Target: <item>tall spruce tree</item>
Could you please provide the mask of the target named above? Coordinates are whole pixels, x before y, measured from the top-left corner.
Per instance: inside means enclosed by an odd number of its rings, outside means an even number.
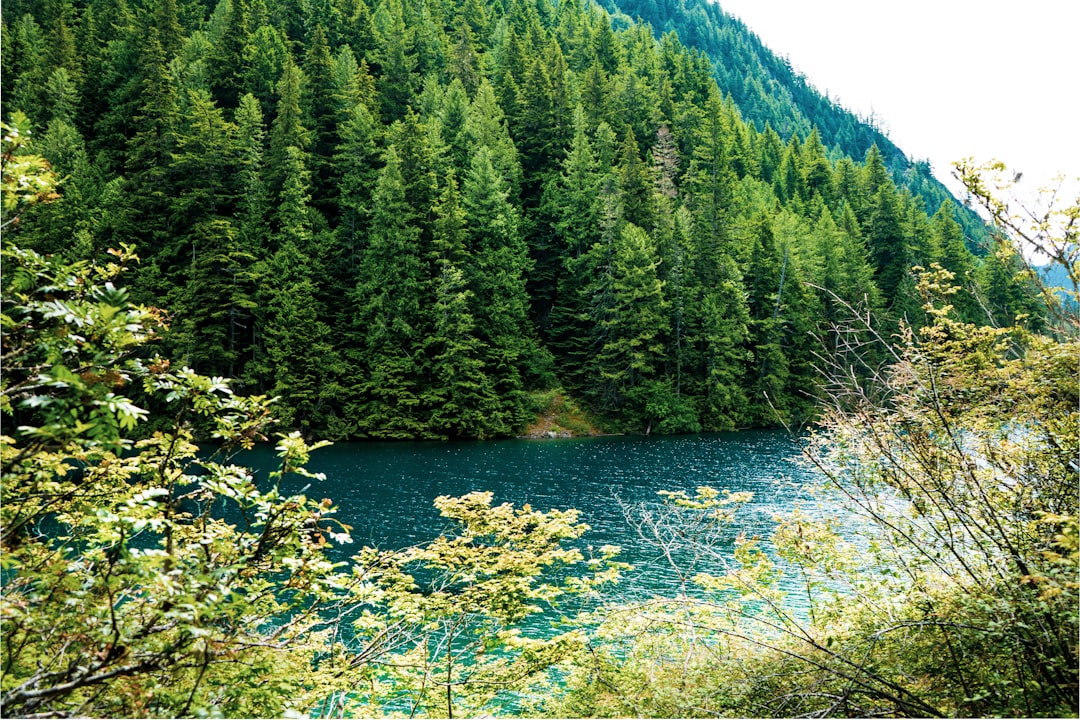
[[[534,371],[537,351],[532,339],[528,319],[529,300],[526,291],[526,278],[530,268],[528,251],[521,233],[519,214],[509,201],[506,184],[493,168],[490,151],[482,146],[473,158],[462,192],[462,205],[465,214],[466,246],[470,259],[464,268],[465,276],[474,295],[478,334],[486,346],[486,368],[505,407],[504,414],[510,427],[522,424],[524,379],[521,370]]]
[[[664,402],[670,390],[663,376],[665,335],[668,331],[667,303],[663,293],[663,284],[658,275],[659,259],[647,232],[632,224],[625,224],[612,251],[610,275],[605,279],[609,283],[613,306],[596,322],[602,341],[592,367],[595,379],[587,392],[600,409],[619,416],[628,428],[646,432],[665,419],[669,409]]]
[[[272,192],[279,192],[284,181],[289,161],[290,147],[306,153],[311,144],[311,133],[305,124],[302,101],[303,72],[297,67],[289,53],[286,57],[284,68],[276,90],[277,94],[276,113],[269,133],[269,149],[267,169]]]
[[[352,297],[354,312],[348,361],[352,391],[346,414],[354,433],[363,436],[390,438],[424,437],[430,434],[428,408],[422,403],[427,374],[426,359],[421,352],[425,342],[430,304],[426,295],[430,277],[421,250],[419,227],[414,223],[418,213],[407,200],[400,159],[395,146],[390,145],[385,152],[385,164],[379,176],[373,197],[374,211],[367,245],[358,268],[358,281]]]

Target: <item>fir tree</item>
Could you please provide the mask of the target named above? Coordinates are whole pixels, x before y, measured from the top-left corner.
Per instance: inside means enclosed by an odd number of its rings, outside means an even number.
[[[662,375],[664,356],[664,337],[668,330],[667,305],[658,273],[659,259],[647,233],[633,224],[625,224],[612,253],[609,281],[612,304],[610,311],[598,319],[597,329],[603,339],[592,367],[597,379],[587,393],[601,410],[619,414],[630,427],[647,432],[653,424],[665,418],[651,405],[662,397],[665,386]]]
[[[279,190],[284,180],[290,147],[305,153],[311,144],[311,134],[304,124],[301,94],[303,73],[293,62],[291,55],[287,55],[285,66],[277,86],[277,111],[269,133],[268,177],[273,190]]]
[[[420,248],[420,232],[413,222],[417,213],[407,201],[400,159],[393,144],[386,149],[385,164],[374,191],[374,208],[368,245],[362,257],[352,301],[354,308],[350,361],[353,398],[345,410],[356,434],[387,438],[425,437],[429,432],[427,409],[422,403],[424,379],[427,375],[426,360],[421,353],[428,328],[426,289],[429,277]]]

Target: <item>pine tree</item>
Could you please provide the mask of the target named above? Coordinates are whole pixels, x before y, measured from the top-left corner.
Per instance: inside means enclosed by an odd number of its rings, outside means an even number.
[[[250,331],[253,311],[257,306],[254,288],[254,257],[243,250],[233,224],[228,219],[209,217],[195,224],[185,236],[192,252],[189,280],[186,285],[178,285],[180,292],[173,296],[172,307],[176,308],[172,341],[177,344],[185,362],[198,372],[237,378],[250,351]]]
[[[334,167],[340,173],[337,196],[340,207],[338,211],[341,221],[338,228],[339,246],[343,256],[340,260],[341,269],[353,272],[367,235],[374,210],[372,195],[378,175],[378,142],[380,129],[375,118],[364,103],[356,103],[348,112],[347,118],[340,130],[342,141],[335,159]]]
[[[767,424],[771,421],[769,404],[786,416],[788,407],[786,390],[789,378],[789,363],[783,347],[783,318],[781,314],[785,290],[790,291],[787,275],[790,254],[786,249],[782,252],[777,248],[772,226],[769,218],[761,217],[756,220],[752,252],[746,274],[750,320],[749,342],[752,353],[748,376],[752,423]]]
[[[307,434],[325,426],[323,418],[330,402],[337,399],[338,392],[333,380],[340,372],[339,362],[332,346],[330,329],[322,319],[325,311],[316,300],[317,291],[308,257],[287,238],[262,269],[259,300],[261,352],[255,365],[255,374],[262,377],[264,392],[281,397],[279,423],[286,428],[296,428]]]
[[[584,109],[590,127],[596,127],[602,121],[610,123],[615,121],[616,113],[612,106],[613,100],[613,89],[607,73],[597,61],[589,66],[579,84],[579,89],[581,104]]]
[[[543,56],[535,56],[528,65],[520,85],[521,96],[517,116],[511,116],[511,129],[521,155],[521,160],[527,181],[526,200],[538,201],[540,189],[548,173],[560,162],[571,137],[569,120],[573,116],[567,89],[565,60],[556,41],[551,41]]]
[[[516,209],[509,201],[506,186],[492,165],[490,152],[482,146],[473,159],[462,189],[462,206],[465,212],[466,248],[471,260],[462,269],[475,298],[478,335],[487,347],[486,369],[505,406],[504,414],[515,424],[522,422],[523,364],[527,371],[534,367],[536,350],[528,333],[528,296],[526,292],[526,278],[530,268],[528,251],[520,231],[520,222]]]
[[[469,139],[465,128],[469,111],[469,102],[465,87],[460,80],[454,79],[448,87],[439,113],[440,127],[443,139],[449,150],[451,162],[456,172],[463,173],[468,169]]]
[[[256,29],[249,26],[248,11],[248,0],[225,0],[224,5],[223,30],[215,45],[210,70],[212,74],[212,85],[218,106],[224,108],[235,108],[244,89],[244,77],[246,61],[248,56],[245,52],[251,33]]]
[[[983,316],[987,318],[988,324],[997,327],[1007,327],[1023,323],[1037,332],[1043,323],[1035,293],[1031,287],[1031,282],[1026,273],[1025,264],[1012,246],[1002,243],[994,252],[987,254],[977,272]]]
[[[174,196],[173,183],[176,178],[169,173],[180,119],[176,101],[177,93],[155,30],[142,41],[143,70],[138,78],[141,105],[131,119],[133,135],[128,142],[125,163],[127,186],[138,191],[127,194],[123,208],[116,212],[113,222],[119,240],[137,243],[142,250],[144,262],[134,289],[137,298],[139,292],[147,292],[146,298],[163,297],[169,285],[156,287],[154,255],[173,241],[175,236],[170,225]]]
[[[827,206],[833,201],[834,192],[833,187],[833,169],[829,162],[817,128],[815,127],[801,148],[800,159],[800,170],[802,178],[802,184],[805,188],[808,199],[819,194]]]
[[[734,260],[725,255],[721,260],[715,274],[716,283],[702,288],[699,304],[690,308],[699,310],[696,323],[700,329],[696,344],[699,349],[697,372],[703,389],[699,392],[700,422],[705,430],[733,430],[746,424],[749,419],[747,411],[749,403],[746,390],[745,350],[751,323],[743,279]]]
[[[465,129],[467,146],[474,149],[485,145],[489,150],[493,166],[506,183],[509,195],[515,202],[519,201],[522,184],[522,170],[516,146],[512,140],[505,115],[497,100],[494,87],[485,78],[481,83],[469,108]]]
[[[867,218],[864,224],[864,233],[875,267],[875,280],[888,303],[896,301],[901,284],[908,275],[911,265],[910,250],[905,236],[897,194],[891,181],[882,185],[878,191],[871,197],[868,207]]]
[[[601,209],[599,198],[602,177],[586,131],[586,118],[583,108],[579,106],[575,114],[575,134],[558,180],[547,185],[544,205],[555,209],[554,233],[558,243],[554,256],[562,261],[563,269],[560,273],[546,335],[549,345],[561,358],[563,367],[581,368],[587,357],[588,317],[585,289],[592,278],[591,250],[602,238]]]
[[[597,328],[602,342],[592,367],[595,379],[587,394],[600,410],[618,414],[631,428],[647,431],[665,417],[651,406],[667,394],[662,375],[664,360],[664,337],[668,330],[667,305],[658,273],[659,259],[647,232],[632,224],[625,224],[613,249],[609,280],[612,302],[611,311],[598,319]]]
[[[248,95],[248,107],[237,115],[244,120],[244,137],[238,138],[238,127],[226,121],[207,90],[190,91],[183,122],[176,135],[176,147],[169,170],[175,190],[170,223],[176,238],[154,258],[162,277],[170,279],[174,289],[167,297],[175,317],[173,341],[187,361],[201,372],[237,376],[251,349],[252,313],[255,303],[252,269],[263,243],[253,237],[263,219],[251,216],[265,212],[265,198],[256,173],[261,157],[261,117],[246,116],[258,104]]]
[[[43,120],[39,113],[44,107],[45,83],[50,71],[46,60],[47,46],[43,31],[33,16],[28,13],[18,18],[9,29],[6,23],[3,49],[5,87],[11,88],[4,98],[5,113],[17,110],[24,112],[32,119]]]
[[[478,335],[474,297],[460,266],[469,261],[466,249],[466,218],[455,178],[452,171],[447,177],[435,214],[434,244],[436,275],[434,279],[434,325],[425,353],[431,360],[432,383],[424,402],[432,407],[430,431],[456,437],[482,437],[509,433],[514,429],[485,366],[488,348]]]
[[[277,109],[278,86],[290,57],[290,53],[286,41],[279,30],[268,25],[261,25],[247,38],[243,49],[242,86],[259,100],[264,117],[275,117]]]
[[[82,69],[71,24],[74,12],[70,0],[45,0],[43,18],[46,45],[48,49],[47,60],[47,72],[51,74],[61,68],[65,69],[73,82],[77,84],[82,81]],[[177,26],[175,40],[171,38],[167,41],[163,33],[161,38],[167,57],[171,57],[178,45],[179,30]]]
[[[304,59],[303,74],[305,81],[302,99],[305,120],[303,125],[310,132],[311,142],[308,163],[312,178],[313,205],[332,225],[336,223],[337,212],[336,185],[332,180],[333,172],[332,165],[333,157],[340,139],[337,130],[337,118],[333,64],[325,29],[321,23],[314,26]]]
[[[962,321],[976,323],[983,320],[985,316],[981,309],[975,296],[975,282],[973,257],[965,245],[963,231],[956,219],[955,212],[951,204],[943,203],[931,221],[931,230],[936,244],[941,250],[941,266],[954,274],[954,282],[961,290],[949,299]]]
[[[730,137],[725,128],[724,114],[718,93],[710,93],[700,128],[693,138],[693,155],[684,185],[688,196],[687,203],[695,211],[697,239],[698,276],[707,283],[712,280],[711,273],[717,266],[717,259],[724,251],[729,240],[728,217],[733,200],[733,186],[737,178],[731,166]]]
[[[341,0],[341,14],[346,20],[342,30],[344,42],[348,44],[357,58],[370,64],[374,61],[377,49],[376,31],[374,25],[374,19],[369,5],[363,0]]]
[[[314,236],[312,219],[313,211],[310,206],[311,198],[311,175],[306,164],[306,156],[299,148],[288,146],[285,153],[284,177],[276,208],[273,213],[275,228],[273,239],[279,247],[289,242],[312,261],[321,260],[317,256],[319,249],[315,247],[313,242]],[[315,266],[314,270],[322,269]]]
[[[154,24],[157,29],[166,57],[170,59],[174,57],[180,52],[184,39],[184,32],[179,19],[179,12],[176,0],[158,0],[154,7]]]
[[[416,212],[407,200],[400,159],[392,144],[385,152],[385,164],[374,191],[374,208],[368,246],[362,256],[352,303],[355,307],[349,360],[352,383],[352,398],[346,408],[346,417],[357,435],[390,438],[414,438],[429,434],[429,413],[421,401],[428,371],[422,351],[428,328],[427,308],[431,307],[426,295],[429,277],[420,248],[420,230],[415,224]]]
[[[470,95],[475,94],[481,80],[481,59],[478,53],[474,36],[474,32],[464,17],[459,16],[454,33],[453,46],[450,53],[448,72],[452,78],[458,80]]]
[[[654,137],[661,121],[659,110],[659,97],[654,87],[634,69],[629,68],[614,78],[616,111],[618,120],[632,129],[635,135],[647,143]]]
[[[647,232],[655,228],[656,218],[656,209],[653,196],[654,182],[649,166],[645,164],[640,155],[640,150],[632,128],[628,127],[619,152],[618,185],[622,201],[623,218],[626,222],[635,224]]]
[[[273,192],[279,190],[284,180],[290,147],[305,153],[311,143],[311,134],[304,124],[301,94],[303,73],[293,62],[291,55],[287,55],[282,75],[277,86],[277,110],[269,135],[268,178]]]
[[[417,58],[411,47],[413,34],[405,24],[401,0],[386,0],[375,14],[379,47],[375,58],[379,68],[378,84],[384,121],[391,121],[403,118],[409,106],[416,88],[416,76]]]
[[[437,277],[434,308],[435,324],[429,347],[432,358],[432,386],[427,404],[432,406],[429,432],[454,437],[481,438],[508,434],[513,431],[515,417],[505,418],[504,403],[485,371],[484,344],[475,336],[475,322],[471,307],[471,293],[468,289],[462,272],[455,265],[447,264]]]
[[[269,200],[267,187],[264,179],[265,131],[261,107],[257,98],[249,92],[242,97],[235,114],[237,129],[237,160],[238,164],[237,193],[238,228],[241,244],[247,252],[256,257],[261,257],[267,246],[269,231]]]

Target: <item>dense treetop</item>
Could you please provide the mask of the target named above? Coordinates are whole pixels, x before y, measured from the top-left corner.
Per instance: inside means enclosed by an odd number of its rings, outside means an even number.
[[[27,717],[462,715],[639,716],[1076,716],[1078,663],[1077,304],[1080,201],[1033,212],[1000,199],[999,166],[957,169],[1005,242],[976,256],[951,203],[932,211],[890,172],[889,148],[873,145],[856,161],[822,128],[750,123],[703,53],[582,2],[390,0],[7,0],[3,20],[0,327],[0,474],[0,714]],[[642,432],[680,432],[802,420],[819,413],[804,449],[844,508],[815,518],[801,505],[780,516],[771,538],[736,533],[732,520],[751,494],[706,487],[663,491],[659,501],[623,511],[684,582],[641,602],[620,602],[604,590],[619,575],[618,548],[584,546],[578,512],[496,504],[489,491],[436,499],[446,532],[404,549],[363,547],[342,561],[350,529],[304,465],[315,448],[303,435],[400,438],[487,437],[514,434],[547,402],[587,406],[607,427]],[[1071,291],[1042,288],[1011,243],[1055,260]],[[276,435],[278,462],[271,470],[243,467],[235,453]],[[725,560],[715,574],[678,566],[679,551]],[[787,603],[789,592],[805,596],[805,615]]]
[[[766,112],[757,106],[769,93],[743,91],[722,71],[746,67],[724,22],[716,42],[688,37],[724,62],[609,13],[591,2],[364,0],[121,0],[10,1],[3,18],[3,113],[21,110],[31,119],[38,148],[63,178],[61,200],[28,210],[13,235],[22,246],[79,261],[129,243],[143,260],[131,278],[134,299],[170,310],[165,351],[198,372],[240,378],[239,391],[282,396],[285,424],[332,437],[488,437],[519,433],[534,411],[536,392],[562,386],[612,429],[648,432],[713,430],[800,420],[810,412],[818,338],[844,302],[921,323],[911,268],[939,263],[964,288],[956,304],[970,321],[999,323],[1033,314],[1010,257],[972,254],[955,204],[925,200],[897,182],[896,148],[848,117],[791,108],[815,106],[812,92]]]

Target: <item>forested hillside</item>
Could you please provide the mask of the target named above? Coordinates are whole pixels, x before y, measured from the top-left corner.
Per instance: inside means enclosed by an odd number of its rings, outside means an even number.
[[[913,161],[891,141],[878,125],[880,118],[864,118],[857,116],[818,91],[810,80],[793,68],[791,59],[777,57],[742,21],[725,13],[722,3],[706,0],[602,0],[601,5],[615,14],[649,23],[656,33],[675,32],[686,45],[703,51],[714,64],[714,74],[723,93],[731,95],[744,118],[762,131],[767,123],[784,137],[796,132],[804,137],[816,126],[824,144],[839,153],[861,159],[872,145],[877,145],[896,182],[924,198],[928,212],[933,213],[944,203],[954,202],[948,190],[934,177],[926,161]],[[958,218],[968,238],[969,249],[978,250],[985,237],[985,225],[975,212],[966,208],[957,208]]]
[[[282,423],[325,437],[431,438],[512,436],[534,416],[539,393],[561,386],[614,429],[647,432],[714,430],[799,420],[811,412],[818,336],[851,305],[892,321],[921,318],[911,266],[938,263],[965,289],[952,300],[963,319],[1006,325],[1035,311],[1008,255],[972,256],[951,204],[928,216],[923,199],[894,182],[895,149],[851,124],[835,128],[816,115],[764,114],[754,97],[715,79],[717,64],[668,33],[657,41],[647,24],[613,23],[600,6],[577,0],[308,0],[6,0],[3,17],[3,116],[26,113],[39,151],[63,178],[59,200],[30,208],[4,239],[69,260],[100,258],[110,249],[130,245],[141,259],[131,280],[133,299],[168,310],[162,351],[200,373],[238,378],[238,391],[282,396]],[[850,150],[878,140],[857,161],[828,147]]]

